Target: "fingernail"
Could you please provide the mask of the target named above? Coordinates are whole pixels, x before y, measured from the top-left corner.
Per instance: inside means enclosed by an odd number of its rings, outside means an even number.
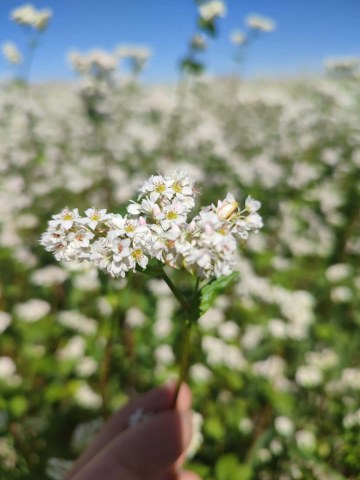
[[[191,440],[192,436],[192,413],[188,411],[189,412],[181,412],[180,414],[181,428],[184,444],[187,448]]]

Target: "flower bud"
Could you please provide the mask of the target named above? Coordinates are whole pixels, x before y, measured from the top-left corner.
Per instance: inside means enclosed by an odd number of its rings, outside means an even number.
[[[234,198],[230,199],[226,198],[223,202],[219,202],[217,210],[217,214],[219,219],[222,220],[228,220],[237,212],[239,203],[232,199]]]

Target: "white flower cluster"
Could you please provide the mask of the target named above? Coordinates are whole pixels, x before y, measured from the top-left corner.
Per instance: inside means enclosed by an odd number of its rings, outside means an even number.
[[[276,28],[276,24],[272,19],[258,15],[254,14],[253,15],[249,15],[246,20],[247,25],[251,28],[255,30],[258,30],[264,32],[269,32],[267,33],[273,32]]]
[[[36,10],[31,4],[27,4],[15,9],[11,13],[11,19],[18,24],[30,27],[40,31],[46,30],[52,15],[52,13],[50,9]]]
[[[155,259],[174,268],[183,269],[201,278],[217,277],[230,274],[233,269],[235,253],[238,239],[246,240],[250,231],[257,231],[263,226],[262,219],[257,212],[261,203],[249,197],[245,200],[245,210],[240,210],[238,204],[231,194],[217,204],[204,207],[188,224],[187,217],[194,207],[196,190],[192,181],[184,172],[174,172],[169,176],[152,176],[140,187],[138,201],[130,203],[127,209],[128,214],[124,216],[93,208],[86,210],[85,217],[81,217],[77,209],[65,208],[60,214],[54,215],[47,230],[42,236],[41,243],[48,251],[53,252],[57,260],[82,262],[89,261],[97,267],[115,277],[125,277],[127,272],[136,270],[138,266],[145,270],[150,259]]]
[[[232,32],[230,36],[230,41],[235,45],[242,45],[246,44],[247,40],[247,39],[246,35],[242,32],[238,30],[233,32]]]
[[[5,42],[2,46],[2,52],[4,57],[7,61],[9,63],[12,65],[17,65],[21,64],[23,60],[22,56],[17,47],[14,43],[10,42]]]
[[[116,70],[118,62],[118,60],[115,55],[99,49],[94,49],[86,53],[81,53],[74,51],[69,54],[69,60],[74,70],[78,73],[82,75],[89,74],[97,76],[102,76],[107,74]]]
[[[213,21],[216,17],[226,17],[226,6],[223,1],[215,0],[211,0],[203,3],[199,6],[199,12],[201,17],[204,21],[209,22]]]

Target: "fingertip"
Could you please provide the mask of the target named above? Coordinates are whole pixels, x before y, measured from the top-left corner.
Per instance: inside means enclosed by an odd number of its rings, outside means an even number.
[[[177,478],[177,480],[201,480],[201,479],[196,473],[189,471],[182,471],[184,472],[180,472]]]
[[[187,411],[191,409],[192,402],[192,398],[191,391],[189,387],[186,383],[183,383],[180,388],[179,393],[176,404],[176,410],[180,411],[181,412]]]

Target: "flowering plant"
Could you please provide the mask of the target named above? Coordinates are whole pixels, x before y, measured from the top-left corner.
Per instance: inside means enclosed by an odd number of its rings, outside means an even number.
[[[124,277],[130,272],[141,271],[151,276],[163,278],[183,308],[185,320],[184,342],[177,393],[186,375],[191,325],[209,308],[217,296],[234,278],[234,261],[238,240],[247,240],[250,231],[256,232],[263,226],[262,219],[258,212],[261,203],[249,196],[245,202],[245,208],[241,210],[233,195],[228,193],[225,199],[209,206],[204,207],[191,219],[187,218],[194,207],[197,188],[185,172],[174,172],[169,176],[153,175],[140,186],[138,200],[129,202],[126,215],[107,213],[106,209],[89,208],[85,212],[85,216],[81,216],[77,208],[73,209],[67,207],[49,221],[48,230],[42,235],[40,243],[59,260],[70,262],[89,262],[115,278]],[[165,270],[166,266],[189,272],[196,280],[192,298],[186,298],[173,282]]]

